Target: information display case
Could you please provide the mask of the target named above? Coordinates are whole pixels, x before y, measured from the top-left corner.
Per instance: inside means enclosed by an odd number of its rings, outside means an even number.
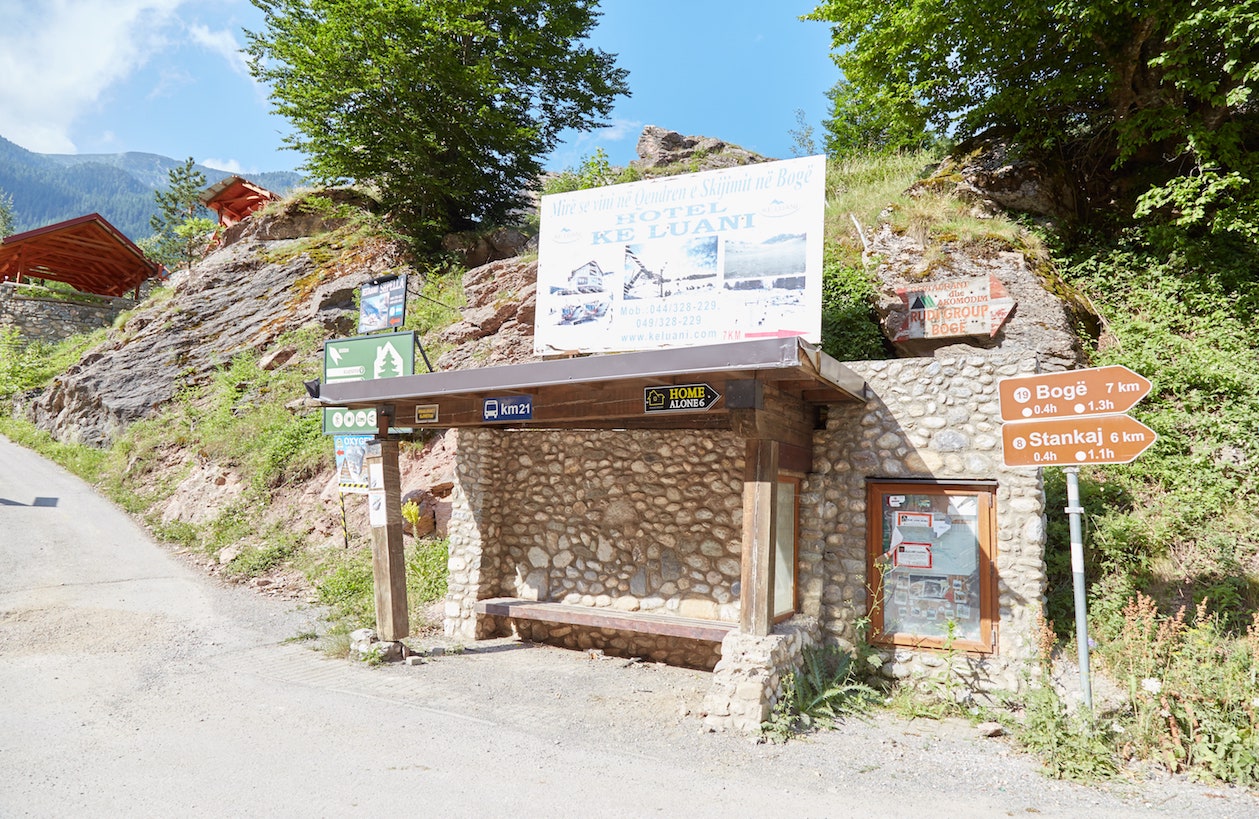
[[[983,484],[871,481],[868,485],[868,543],[871,610],[875,641],[889,644],[960,649],[979,652],[992,652],[996,611],[994,575],[995,555],[995,487]]]

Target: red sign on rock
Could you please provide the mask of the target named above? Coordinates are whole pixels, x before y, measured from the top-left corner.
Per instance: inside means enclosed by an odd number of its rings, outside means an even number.
[[[898,289],[897,293],[904,303],[905,323],[895,332],[893,340],[899,342],[915,339],[967,336],[995,336],[1015,304],[999,278],[991,276],[924,283],[919,287]]]

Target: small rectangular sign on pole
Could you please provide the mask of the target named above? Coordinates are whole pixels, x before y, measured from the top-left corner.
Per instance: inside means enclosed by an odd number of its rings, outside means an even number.
[[[364,334],[387,329],[397,329],[402,327],[405,321],[407,289],[407,275],[401,274],[375,280],[365,284],[360,289],[360,310],[358,326],[358,333]]]

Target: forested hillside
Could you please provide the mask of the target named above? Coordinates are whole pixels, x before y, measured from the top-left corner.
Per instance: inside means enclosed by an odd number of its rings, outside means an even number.
[[[67,155],[34,153],[0,137],[0,192],[12,197],[15,220],[14,232],[20,232],[94,212],[98,213],[134,241],[151,234],[149,219],[155,210],[154,191],[167,187],[169,171],[182,163],[160,155],[132,152],[113,154]],[[301,175],[291,172],[268,172],[249,175],[251,180],[282,194],[300,184]],[[210,184],[230,175],[226,171],[195,165]]]

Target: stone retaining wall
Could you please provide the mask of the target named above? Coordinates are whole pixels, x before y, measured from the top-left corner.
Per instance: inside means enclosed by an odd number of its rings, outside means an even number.
[[[16,327],[24,340],[54,342],[70,336],[110,326],[120,313],[135,306],[135,302],[125,298],[97,297],[100,303],[86,304],[26,295],[12,282],[2,282],[0,286],[0,326]]]

